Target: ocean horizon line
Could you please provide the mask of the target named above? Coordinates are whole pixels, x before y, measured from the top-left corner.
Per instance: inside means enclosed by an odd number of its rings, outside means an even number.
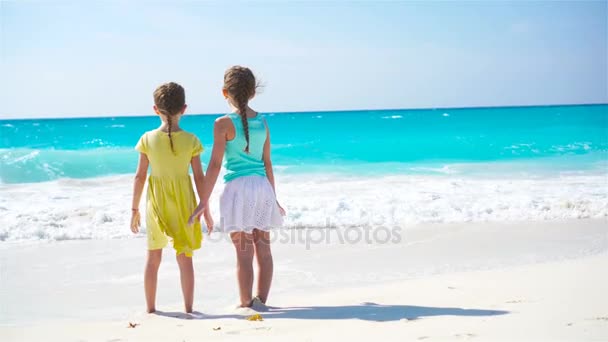
[[[275,114],[281,115],[288,114],[299,114],[328,113],[363,112],[367,112],[376,111],[380,112],[385,111],[405,111],[436,110],[464,110],[469,109],[473,110],[484,109],[494,109],[503,108],[507,109],[514,108],[532,108],[555,107],[571,107],[594,106],[603,106],[608,105],[608,101],[603,103],[580,103],[548,104],[518,105],[474,106],[448,107],[418,107],[404,108],[364,109],[350,109],[328,110],[298,111],[262,111],[262,113]],[[0,117],[0,122],[7,121],[50,120],[67,120],[90,119],[132,118],[139,118],[154,117],[157,115],[149,114],[125,114],[107,115],[103,114],[98,116],[68,116],[46,117],[10,117],[4,118]],[[193,113],[185,114],[188,116],[220,116],[229,112],[222,112],[220,113]]]

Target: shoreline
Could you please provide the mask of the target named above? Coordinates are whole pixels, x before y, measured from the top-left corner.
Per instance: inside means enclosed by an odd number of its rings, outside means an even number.
[[[367,224],[358,226],[353,225],[349,226],[298,226],[277,228],[271,230],[271,243],[275,244],[287,239],[290,244],[296,243],[307,247],[307,238],[312,239],[311,245],[331,241],[349,244],[357,244],[362,241],[362,244],[375,245],[394,242],[385,235],[378,239],[373,239],[373,234],[377,229],[390,230],[389,228],[399,228],[399,233],[418,235],[422,232],[443,230],[450,231],[457,230],[463,227],[497,227],[506,228],[524,225],[541,226],[549,226],[554,225],[563,226],[580,224],[593,226],[604,221],[608,226],[608,217],[585,217],[581,218],[545,219],[531,220],[527,219],[515,220],[495,220],[460,222],[420,222],[408,223],[402,227]],[[39,246],[48,246],[52,248],[58,248],[63,245],[68,246],[76,246],[80,244],[107,244],[113,241],[119,242],[124,241],[139,241],[145,248],[145,229],[136,235],[117,236],[100,238],[90,237],[83,238],[47,239],[0,240],[0,252],[17,248],[31,248]],[[206,228],[203,227],[204,231],[203,243],[231,243],[229,236],[216,227],[212,236],[207,235]],[[358,230],[360,238],[353,242],[347,235],[349,230]],[[317,241],[319,237],[318,232],[323,235],[322,241]],[[408,244],[406,236],[404,244]],[[164,249],[170,251],[170,246]]]

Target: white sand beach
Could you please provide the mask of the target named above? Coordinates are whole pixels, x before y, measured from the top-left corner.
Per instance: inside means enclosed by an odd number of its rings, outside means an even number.
[[[252,313],[235,309],[237,294],[232,246],[218,234],[204,242],[204,248],[195,255],[196,281],[195,315],[181,314],[181,297],[177,267],[171,249],[166,249],[159,276],[158,314],[144,314],[142,275],[145,251],[145,239],[93,240],[1,245],[0,341],[171,341],[244,340],[311,341],[345,339],[353,340],[498,341],[608,341],[608,225],[606,220],[573,220],[571,221],[456,224],[414,226],[400,232],[400,240],[386,243],[339,242],[339,230],[315,230],[325,241],[307,245],[302,241],[274,241],[275,278],[267,312],[261,312],[264,321],[247,321],[246,315]]]
[[[349,342],[421,341],[540,342],[608,342],[608,0],[480,1],[20,1],[0,0],[0,342],[208,342],[212,341]],[[246,308],[240,308],[235,249],[223,227],[246,231],[279,227],[270,233],[274,277],[266,305],[248,294],[250,251],[261,255],[263,271],[269,265],[265,234],[255,234],[255,247],[241,245],[239,270]],[[217,228],[194,253],[194,309],[190,260],[180,258],[181,274],[171,241],[162,254],[155,304],[151,303],[158,250],[147,267],[149,313],[143,288],[147,249],[164,245],[164,234],[174,237],[183,253],[199,246],[198,228],[186,222],[200,202],[211,212]],[[263,272],[261,298],[265,298],[270,272]],[[189,315],[184,312],[181,277],[183,281]]]

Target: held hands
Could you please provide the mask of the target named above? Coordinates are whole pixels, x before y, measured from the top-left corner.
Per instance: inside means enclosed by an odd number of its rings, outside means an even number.
[[[140,221],[141,221],[140,216],[139,210],[132,210],[132,214],[130,224],[131,231],[135,234],[137,234],[139,231],[139,227],[141,226]]]
[[[200,203],[195,209],[188,220],[188,224],[191,225],[195,223],[193,222],[199,221],[202,214],[204,217],[205,223],[208,229],[208,234],[211,234],[212,230],[213,230],[214,222],[209,210],[207,206],[202,203]]]
[[[196,207],[194,211],[191,215],[188,220],[188,224],[190,225],[194,224],[195,220],[199,220],[201,215],[205,210],[206,206],[205,207],[204,203],[199,203],[197,207]]]
[[[279,208],[281,216],[286,216],[286,212],[284,208],[280,205],[278,201],[276,202]]]
[[[206,225],[208,230],[208,234],[211,234],[212,230],[213,232],[214,225],[214,221],[208,208],[209,207],[206,207],[203,214],[205,222]]]

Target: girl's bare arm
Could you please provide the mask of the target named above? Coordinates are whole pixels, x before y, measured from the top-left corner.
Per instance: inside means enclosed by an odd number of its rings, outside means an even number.
[[[139,209],[139,205],[146,180],[149,161],[145,153],[140,153],[140,155],[136,173],[134,180],[133,187],[132,210],[131,226],[131,230],[135,233],[139,232],[140,220]]]
[[[271,147],[270,137],[270,133],[268,125],[264,122],[266,126],[267,135],[263,151],[263,159],[265,167],[266,174],[269,181],[276,195],[274,176],[271,158],[271,152],[270,145]]]
[[[266,122],[264,122],[266,126],[267,135],[266,140],[264,146],[263,155],[263,159],[265,167],[266,174],[269,181],[276,196],[276,191],[275,182],[272,164],[271,157],[271,150],[270,131],[268,126]],[[282,207],[277,200],[278,205],[281,213],[281,215],[285,216],[285,211]]]
[[[220,118],[215,121],[214,128],[214,140],[211,158],[207,169],[207,173],[203,183],[202,190],[199,194],[200,203],[199,204],[191,216],[189,222],[193,222],[195,218],[201,215],[206,207],[220,172],[223,158],[225,152],[227,125],[232,123],[228,117],[224,118]]]
[[[198,195],[200,200],[202,198],[203,194],[204,183],[205,177],[202,167],[199,154],[191,159],[191,166],[193,173],[194,180]],[[204,203],[205,208],[203,213],[206,225],[209,233],[213,231],[214,222],[209,209],[208,202]]]
[[[191,166],[193,174],[193,176],[196,188],[199,199],[202,199],[203,190],[203,186],[205,178],[204,171],[203,171],[200,159],[200,155],[197,155],[191,159]]]

